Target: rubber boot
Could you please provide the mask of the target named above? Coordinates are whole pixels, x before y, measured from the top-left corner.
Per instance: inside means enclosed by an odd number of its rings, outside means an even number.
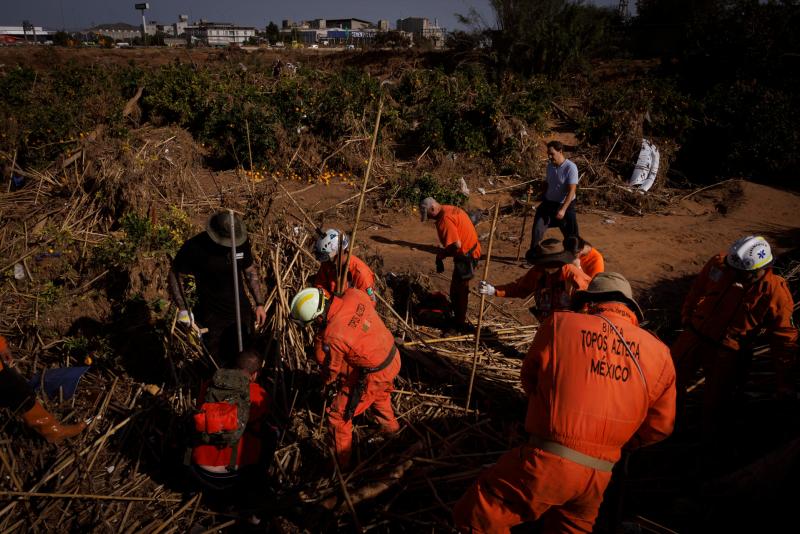
[[[62,425],[56,420],[52,414],[45,410],[41,403],[37,400],[32,408],[28,411],[22,414],[22,418],[27,425],[41,435],[44,439],[50,443],[57,444],[66,439],[74,436],[80,433],[86,427],[86,423],[82,423],[71,425]]]

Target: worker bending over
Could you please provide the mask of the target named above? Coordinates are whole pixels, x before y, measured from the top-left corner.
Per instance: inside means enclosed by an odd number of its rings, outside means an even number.
[[[48,442],[57,444],[80,433],[87,426],[83,422],[72,425],[61,425],[44,407],[36,398],[33,390],[29,384],[13,366],[13,357],[5,337],[0,336],[0,407],[8,409],[15,413],[19,413],[27,426],[39,434]]]
[[[335,294],[337,290],[337,282],[339,269],[344,269],[344,264],[347,260],[346,252],[349,247],[349,237],[335,229],[327,229],[325,234],[316,241],[314,250],[315,256],[320,263],[320,267],[314,278],[313,285],[322,288],[330,294]],[[351,253],[346,280],[345,288],[352,287],[364,291],[376,305],[376,300],[374,287],[375,283],[375,278],[373,273],[366,263]],[[342,245],[340,249],[340,238]]]
[[[531,258],[533,266],[524,276],[513,282],[495,287],[485,280],[479,281],[478,292],[485,295],[512,298],[527,298],[533,294],[535,298],[535,309],[531,311],[540,322],[556,311],[570,309],[573,295],[577,291],[586,289],[592,279],[576,265],[577,261],[574,255],[564,250],[561,242],[556,239],[546,239],[536,246],[536,255]]]
[[[469,295],[469,282],[474,276],[474,270],[481,255],[481,248],[475,228],[467,213],[456,206],[444,205],[439,204],[435,199],[428,197],[421,202],[419,207],[423,223],[429,218],[434,219],[439,240],[443,248],[436,254],[436,269],[438,274],[444,272],[444,258],[453,257],[454,267],[450,287],[450,298],[454,314],[454,321],[453,328],[462,331],[468,328],[466,321]]]
[[[349,466],[351,457],[353,418],[373,407],[384,433],[395,433],[400,428],[391,405],[393,382],[401,367],[400,356],[393,337],[376,312],[372,301],[365,292],[352,288],[346,289],[341,296],[331,296],[319,288],[307,288],[300,291],[291,302],[291,315],[294,320],[305,325],[313,323],[317,329],[314,358],[320,366],[324,384],[337,387],[337,394],[328,410],[328,425],[339,466],[343,469]]]
[[[525,428],[530,434],[529,443],[505,453],[496,464],[485,471],[454,507],[455,525],[462,532],[508,533],[513,525],[543,519],[543,532],[591,533],[614,463],[620,459],[622,449],[630,450],[663,440],[672,432],[675,414],[675,373],[668,348],[654,336],[637,325],[642,316],[640,308],[633,299],[630,285],[621,274],[599,273],[587,289],[576,294],[575,303],[582,313],[556,311],[539,329],[522,366],[521,381],[528,400]]]
[[[794,302],[785,280],[773,272],[772,265],[773,257],[768,242],[761,236],[748,236],[735,241],[727,253],[720,253],[709,260],[695,280],[682,308],[681,317],[684,330],[672,346],[672,353],[678,373],[678,392],[680,401],[698,368],[702,366],[705,379],[702,426],[706,438],[713,440],[720,430],[728,426],[735,407],[736,390],[745,382],[756,337],[764,330],[769,340],[772,358],[775,363],[778,395],[787,398],[793,398],[796,394],[789,377],[789,372],[794,363],[797,350],[798,333],[792,321]]]
[[[579,236],[571,236],[564,239],[563,244],[565,250],[573,254],[579,261],[579,265],[582,271],[588,276],[592,278],[597,274],[605,270],[604,258],[601,253],[588,242]]]

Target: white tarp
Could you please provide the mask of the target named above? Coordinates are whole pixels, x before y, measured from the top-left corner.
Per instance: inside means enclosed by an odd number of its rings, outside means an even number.
[[[646,139],[642,139],[642,146],[638,158],[631,176],[628,182],[628,185],[636,188],[641,191],[647,191],[651,188],[655,181],[657,176],[659,165],[660,156],[657,147],[652,143]]]

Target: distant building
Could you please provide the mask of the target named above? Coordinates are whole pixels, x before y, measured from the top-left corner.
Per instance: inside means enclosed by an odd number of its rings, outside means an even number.
[[[251,38],[256,36],[256,29],[252,27],[245,27],[236,25],[229,23],[222,23],[202,21],[185,27],[185,34],[189,39],[199,41],[211,46],[227,46],[233,44],[243,44]]]
[[[339,28],[347,30],[360,30],[374,28],[375,26],[372,22],[360,19],[352,18],[346,19],[328,19],[326,22],[328,28]]]
[[[188,15],[179,15],[178,22],[173,24],[173,35],[176,37],[183,35],[187,26],[189,25],[188,20]]]
[[[444,44],[446,29],[438,26],[436,19],[432,25],[428,18],[414,17],[410,17],[403,19],[398,19],[396,25],[396,30],[405,31],[413,34],[415,38],[425,38],[431,40],[435,48],[442,48]]]
[[[0,26],[0,37],[8,37],[0,40],[3,44],[12,44],[15,42],[25,42],[26,38],[30,42],[34,41],[39,42],[49,41],[55,32],[53,31],[45,30],[40,26],[30,26],[26,29],[21,26]]]
[[[381,31],[389,31],[389,21],[384,19],[385,20],[379,20],[378,23],[378,29]]]
[[[141,36],[141,26],[135,26],[125,23],[114,23],[112,24],[103,24],[89,29],[88,32],[108,37],[115,40],[127,41]]]

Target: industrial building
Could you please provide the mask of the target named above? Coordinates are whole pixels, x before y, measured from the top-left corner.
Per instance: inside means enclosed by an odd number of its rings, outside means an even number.
[[[199,41],[210,46],[228,46],[232,44],[242,45],[250,39],[256,37],[256,28],[240,26],[230,23],[209,22],[201,20],[200,22],[185,27],[185,35],[193,42]]]

